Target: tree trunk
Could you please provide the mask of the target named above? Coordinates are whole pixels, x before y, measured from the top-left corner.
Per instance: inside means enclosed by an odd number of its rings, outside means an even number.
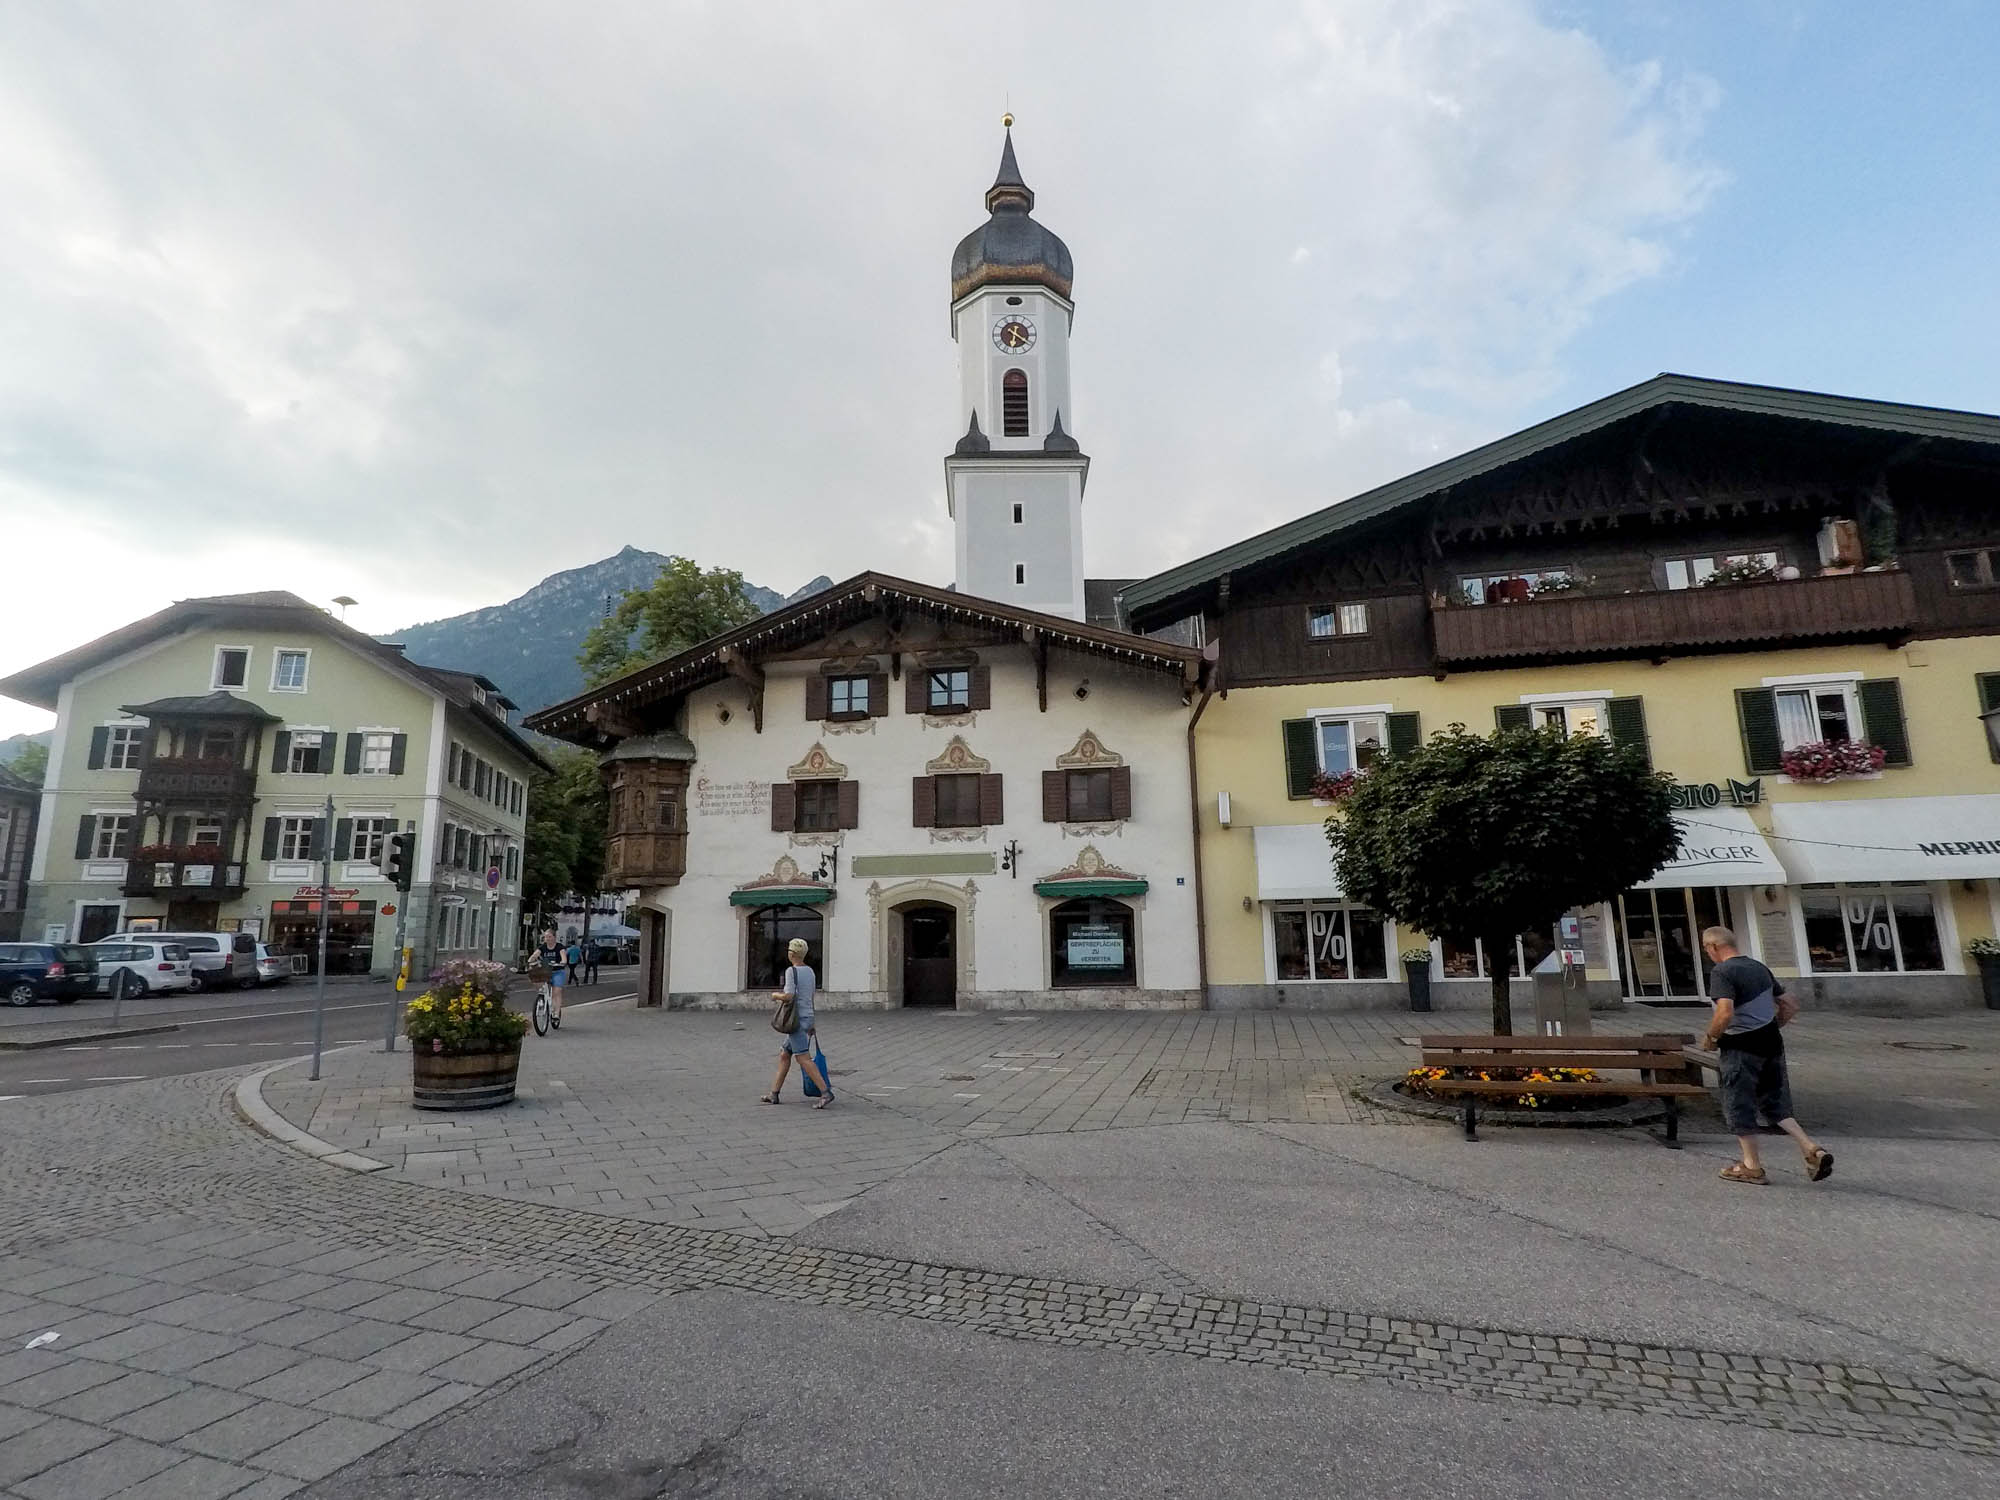
[[[1482,940],[1489,974],[1493,1034],[1499,1036],[1512,1035],[1510,961],[1514,940],[1512,933],[1498,936],[1487,936]]]

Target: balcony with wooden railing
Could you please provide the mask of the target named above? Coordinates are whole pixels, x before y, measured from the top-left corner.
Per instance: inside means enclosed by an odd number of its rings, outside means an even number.
[[[138,799],[153,802],[192,802],[217,805],[247,802],[255,795],[256,771],[228,757],[157,757],[142,765],[139,778]]]
[[[1899,638],[1913,632],[1918,620],[1917,594],[1907,572],[1888,571],[1621,594],[1566,593],[1516,602],[1476,605],[1432,605],[1434,653],[1440,664],[1710,650],[1747,643]]]

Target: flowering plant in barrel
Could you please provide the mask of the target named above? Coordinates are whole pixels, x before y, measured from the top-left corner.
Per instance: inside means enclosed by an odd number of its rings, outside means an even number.
[[[410,1002],[405,1013],[405,1032],[412,1044],[414,1104],[428,1108],[481,1108],[508,1102],[513,1098],[526,1017],[507,1008],[505,1001],[510,975],[505,965],[474,958],[449,962],[432,974],[430,988]]]

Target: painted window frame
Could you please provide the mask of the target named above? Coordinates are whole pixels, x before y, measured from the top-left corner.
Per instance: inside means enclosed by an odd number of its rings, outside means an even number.
[[[1387,752],[1387,709],[1313,714],[1315,759],[1322,775],[1339,775],[1366,769]],[[1348,736],[1348,765],[1336,769],[1328,765],[1327,729],[1335,724],[1346,725]],[[1375,731],[1373,740],[1362,740],[1360,726],[1372,725]],[[1374,744],[1374,753],[1364,760],[1360,752],[1365,744]]]
[[[332,773],[333,756],[331,742],[334,737],[331,729],[324,726],[285,726],[289,737],[286,749],[286,775],[327,775]],[[312,748],[318,763],[311,769],[302,768],[298,763],[302,750]],[[309,747],[301,743],[302,737],[311,737],[313,744]]]
[[[92,814],[94,821],[90,862],[130,859],[138,816],[134,813],[116,812],[97,812]]]
[[[925,693],[926,712],[932,714],[958,714],[971,712],[973,669],[967,665],[926,668]]]
[[[321,819],[315,814],[279,814],[279,827],[277,863],[302,863],[311,861],[313,827]]]
[[[352,831],[348,859],[353,862],[375,864],[389,836],[396,831],[396,819],[387,815],[356,815],[352,820]]]
[[[358,771],[360,775],[373,776],[389,775],[393,757],[395,735],[400,731],[391,728],[369,727],[354,731],[362,737]],[[371,760],[379,758],[380,765],[371,765]]]
[[[827,717],[829,721],[859,720],[870,717],[872,710],[872,684],[868,674],[849,673],[828,677],[827,682]],[[844,695],[846,701],[844,705],[840,701]]]
[[[298,694],[309,692],[311,647],[280,647],[273,649],[270,691]],[[280,681],[283,666],[288,658],[299,658],[302,662],[300,677],[297,685],[286,685]]]
[[[214,647],[211,670],[211,691],[247,690],[253,659],[253,648],[248,645],[219,644]],[[242,679],[233,683],[223,681],[222,668],[224,654],[239,651],[243,656]]]
[[[1333,641],[1365,637],[1373,633],[1373,618],[1369,600],[1357,600],[1333,604],[1308,606],[1307,615],[1307,636],[1310,641]]]
[[[136,770],[140,767],[149,725],[126,720],[106,723],[107,732],[103,770]]]

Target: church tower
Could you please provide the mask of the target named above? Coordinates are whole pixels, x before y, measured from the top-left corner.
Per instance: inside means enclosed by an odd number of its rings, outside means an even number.
[[[1089,461],[1072,435],[1068,346],[1073,319],[1071,255],[1061,240],[1030,216],[1035,199],[1020,173],[1012,147],[1010,114],[999,170],[985,197],[989,220],[960,242],[952,259],[952,335],[959,349],[963,435],[945,461],[948,502],[956,533],[956,587],[960,592],[1082,621],[1086,615],[1082,552],[1082,502]]]

